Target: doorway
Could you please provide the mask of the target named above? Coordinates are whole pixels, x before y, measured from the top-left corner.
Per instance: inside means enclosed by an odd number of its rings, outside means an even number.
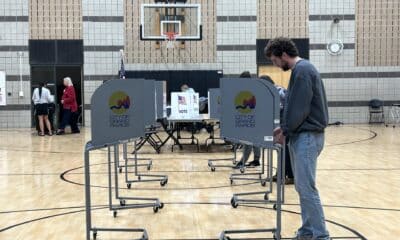
[[[275,83],[277,85],[281,86],[285,88],[288,88],[290,77],[291,71],[284,71],[281,69],[277,67],[273,66],[259,66],[258,69],[258,76],[268,75]]]
[[[51,93],[54,97],[55,105],[53,123],[55,130],[58,126],[62,118],[62,109],[61,100],[64,88],[63,84],[63,80],[65,77],[69,77],[72,79],[75,89],[78,106],[82,106],[83,100],[82,73],[82,66],[59,66],[53,65],[51,66],[31,66],[31,92],[38,87],[40,82],[47,83],[47,87]],[[34,107],[32,104],[32,126],[35,127],[36,123],[34,116]],[[83,116],[79,118],[80,124],[84,123]],[[79,107],[79,110],[82,111],[82,107]]]

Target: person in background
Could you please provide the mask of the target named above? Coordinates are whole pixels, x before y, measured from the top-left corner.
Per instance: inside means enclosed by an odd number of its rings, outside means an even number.
[[[187,84],[183,84],[181,87],[181,91],[184,92],[194,93],[195,92],[193,88],[190,88]]]
[[[63,114],[62,121],[56,135],[60,135],[65,134],[65,127],[69,124],[71,127],[71,132],[74,133],[80,133],[80,131],[77,125],[78,112],[78,108],[75,91],[71,78],[67,77],[63,79],[63,83],[65,87],[64,91],[63,92],[61,103],[63,106]]]
[[[292,240],[331,240],[326,227],[324,213],[316,183],[317,160],[324,147],[324,131],[327,126],[329,121],[327,100],[324,86],[319,72],[310,62],[299,57],[299,53],[295,44],[291,39],[280,37],[269,41],[264,51],[265,56],[271,60],[274,65],[286,71],[292,70],[284,109],[283,120],[281,127],[274,130],[274,140],[279,143],[285,142],[285,137],[290,136],[289,148],[295,180],[295,188],[299,195],[302,221],[302,225],[298,230],[296,235]]]
[[[34,104],[36,113],[37,117],[38,115],[39,125],[39,130],[40,128],[39,136],[45,136],[44,125],[47,127],[49,136],[52,136],[52,131],[50,122],[48,118],[48,104],[50,104],[53,100],[51,97],[50,91],[46,88],[44,83],[40,83],[38,88],[35,88],[32,95],[32,100]]]
[[[252,167],[260,166],[260,161],[261,152],[260,148],[248,145],[243,145],[243,152],[241,160],[232,168],[236,169],[240,169],[244,167],[245,167],[247,161],[250,156],[250,155],[253,150],[254,156],[254,157],[253,161],[246,165],[249,166],[254,166]],[[249,71],[245,71],[241,73],[240,78],[251,78],[251,75]]]
[[[294,177],[290,158],[288,142],[289,142],[289,137],[286,137],[285,146],[285,174],[284,172],[285,180],[285,184],[289,185],[294,184]],[[266,80],[275,85],[275,86],[278,91],[280,98],[280,117],[281,117],[280,121],[282,122],[282,120],[284,109],[286,98],[287,91],[284,87],[276,85],[274,81],[268,76],[264,75],[265,76],[260,76],[260,78]],[[275,181],[275,183],[277,179],[277,175],[273,176],[273,181]]]

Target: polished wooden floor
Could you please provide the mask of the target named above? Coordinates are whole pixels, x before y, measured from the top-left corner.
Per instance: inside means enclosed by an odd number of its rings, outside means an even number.
[[[240,206],[234,210],[229,203],[232,193],[265,189],[260,184],[248,182],[231,186],[228,179],[231,169],[219,169],[211,173],[207,166],[208,158],[229,157],[231,153],[219,147],[215,147],[212,153],[195,153],[193,148],[188,147],[172,154],[167,146],[161,155],[153,154],[150,148],[143,149],[141,156],[151,157],[155,161],[151,172],[169,174],[169,184],[162,189],[158,182],[134,184],[131,190],[126,189],[126,185],[122,185],[121,194],[132,196],[158,196],[166,206],[155,215],[151,209],[129,210],[120,211],[117,218],[112,218],[112,212],[104,207],[107,202],[107,177],[106,152],[102,150],[92,153],[92,190],[94,206],[93,221],[95,226],[124,227],[143,227],[147,229],[151,239],[216,239],[223,229],[261,228],[274,226],[274,212],[268,204],[256,207]],[[79,135],[40,137],[33,135],[30,129],[17,129],[13,130],[1,129],[0,136],[0,240],[35,239],[84,239],[85,231],[83,156],[83,145],[91,137],[87,128]],[[318,184],[323,203],[329,230],[333,239],[400,239],[400,128],[386,128],[382,126],[350,125],[338,127],[329,127],[327,131],[326,146],[319,160],[318,171]],[[300,223],[298,200],[293,185],[286,188],[286,203],[283,207],[283,237],[288,238],[293,235]],[[99,235],[99,239],[127,239],[138,236],[127,234],[104,234]],[[250,236],[265,239],[269,239],[271,234]],[[249,235],[243,235],[244,239],[250,239]]]

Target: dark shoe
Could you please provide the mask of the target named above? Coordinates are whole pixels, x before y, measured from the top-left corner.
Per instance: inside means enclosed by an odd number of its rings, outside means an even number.
[[[56,134],[57,135],[64,135],[65,133],[65,131],[63,130],[58,130]]]
[[[73,131],[70,133],[75,134],[79,134],[80,132],[80,130],[75,130],[77,131]]]
[[[285,185],[293,185],[294,183],[294,178],[290,178],[286,177],[285,180]],[[277,181],[277,175],[275,175],[272,177],[272,181],[275,182]]]
[[[37,134],[39,135],[37,136],[41,136],[41,137],[45,136],[45,134],[41,132]]]
[[[237,163],[234,167],[231,168],[236,169],[241,169],[245,167],[245,165],[241,162]]]
[[[294,178],[285,178],[285,185],[293,185],[294,183]]]
[[[260,166],[260,162],[257,160],[255,160],[247,164],[247,166],[254,167]]]

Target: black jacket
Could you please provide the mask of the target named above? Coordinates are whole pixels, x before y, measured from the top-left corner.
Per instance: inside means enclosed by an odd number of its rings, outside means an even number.
[[[292,136],[302,132],[323,132],[327,126],[329,121],[327,101],[324,86],[319,73],[313,65],[308,60],[299,60],[292,71],[289,84],[287,99],[284,110],[282,130],[285,136]]]

